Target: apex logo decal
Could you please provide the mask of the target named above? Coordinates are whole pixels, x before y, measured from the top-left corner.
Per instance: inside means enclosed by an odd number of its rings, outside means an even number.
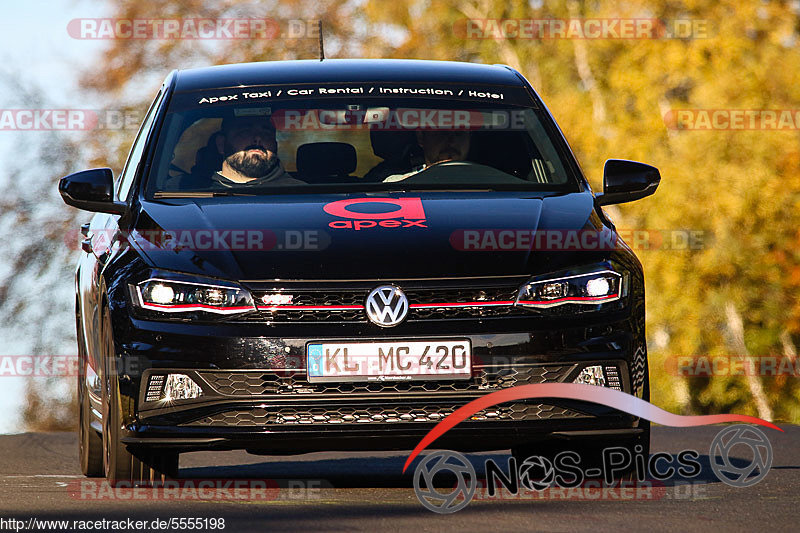
[[[408,198],[365,198],[340,200],[326,204],[322,209],[327,213],[334,216],[352,220],[340,220],[329,223],[329,227],[336,229],[350,229],[359,230],[378,227],[387,228],[406,228],[410,227],[427,228],[424,210],[421,199],[416,197]]]

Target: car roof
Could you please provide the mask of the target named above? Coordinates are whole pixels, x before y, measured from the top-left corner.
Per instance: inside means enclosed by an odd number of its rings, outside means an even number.
[[[399,82],[430,82],[467,83],[489,85],[524,86],[524,82],[514,70],[503,65],[489,65],[461,62],[420,60],[380,59],[326,59],[322,61],[314,60],[279,61],[223,65],[176,71],[175,91],[183,92],[205,89],[295,83]]]

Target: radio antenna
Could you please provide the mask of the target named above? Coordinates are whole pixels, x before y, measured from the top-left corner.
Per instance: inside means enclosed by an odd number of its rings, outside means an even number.
[[[319,59],[321,63],[324,59],[324,53],[323,32],[323,27],[322,20],[319,20]]]

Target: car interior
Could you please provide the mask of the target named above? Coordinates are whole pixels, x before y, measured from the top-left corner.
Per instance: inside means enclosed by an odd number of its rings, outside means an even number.
[[[367,131],[350,132],[348,138],[360,146],[346,142],[316,141],[322,136],[318,133],[314,142],[306,142],[301,138],[279,139],[279,157],[290,175],[309,184],[342,183],[380,183],[390,175],[406,173],[424,164],[422,149],[417,142],[416,131],[392,131],[370,130],[367,147]],[[473,163],[488,166],[525,181],[544,183],[551,181],[549,167],[526,131],[501,131],[477,130],[471,132],[470,148],[466,161]],[[176,146],[169,177],[164,184],[167,190],[202,190],[212,186],[212,175],[221,169],[223,161],[216,144],[220,134],[219,127],[208,133],[207,118],[193,124],[185,130]],[[332,138],[331,133],[323,132],[324,138]],[[196,147],[191,158],[192,146]]]

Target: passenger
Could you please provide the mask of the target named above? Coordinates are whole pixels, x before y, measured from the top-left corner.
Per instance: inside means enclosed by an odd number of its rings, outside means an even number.
[[[461,130],[422,130],[416,132],[417,142],[423,151],[425,162],[422,166],[412,169],[409,173],[390,175],[383,182],[395,182],[404,180],[426,169],[435,164],[450,161],[462,161],[466,159],[470,146],[470,132]]]
[[[284,170],[277,154],[276,130],[268,118],[251,116],[253,117],[230,117],[223,120],[221,132],[216,141],[217,148],[224,158],[221,169],[211,177],[215,186],[232,187],[248,186],[246,187],[297,185],[302,185],[306,182],[295,179]]]

